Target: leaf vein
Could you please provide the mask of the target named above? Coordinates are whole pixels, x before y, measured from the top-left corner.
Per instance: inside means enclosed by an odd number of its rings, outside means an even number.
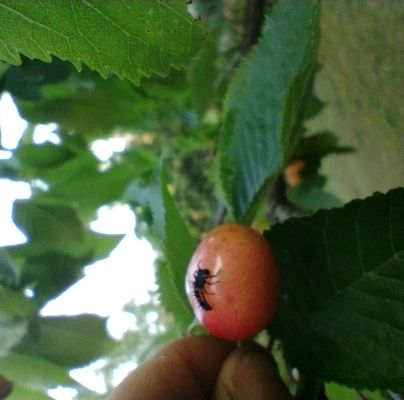
[[[317,293],[322,301],[324,302],[325,300],[317,289],[317,287],[311,278],[311,277],[306,268],[305,264],[300,256],[299,252],[298,252],[294,242],[288,234],[288,236],[289,242],[293,251],[294,252],[297,259],[302,267],[302,269],[306,277],[306,278],[312,287],[315,293]]]
[[[100,52],[96,46],[82,33],[77,19],[76,12],[74,7],[73,0],[71,0],[71,8],[73,17],[78,35],[91,46],[94,50],[96,54],[98,65],[101,70],[103,69],[102,66],[100,59]]]
[[[388,220],[389,238],[389,243],[393,254],[397,253],[396,252],[394,244],[393,235],[392,219],[393,207],[393,203],[392,199],[390,199],[389,204]]]
[[[329,215],[326,215],[324,219],[323,230],[323,237],[325,252],[325,259],[328,271],[329,271],[330,276],[333,288],[337,293],[339,289],[336,283],[336,282],[330,259],[328,242],[327,237],[327,231],[329,220]]]
[[[363,254],[362,249],[360,243],[359,224],[359,213],[360,207],[358,207],[356,211],[355,219],[354,223],[355,231],[356,245],[359,258],[359,265],[364,275],[366,274],[366,271],[364,265]]]
[[[6,9],[12,13],[18,16],[27,21],[32,25],[33,25],[37,26],[54,33],[68,40],[68,37],[64,34],[50,27],[40,23],[32,19],[20,12],[4,4],[0,3],[0,8],[2,7]]]
[[[399,328],[395,327],[384,321],[379,320],[375,318],[371,318],[354,309],[349,310],[358,317],[356,318],[366,321],[368,325],[372,325],[371,324],[384,327],[385,326],[389,327],[390,329],[395,331],[395,334],[402,336],[404,341],[404,336],[403,332]],[[404,360],[403,359],[404,355],[404,346],[401,350],[403,351],[399,356],[396,351],[394,351],[386,346],[386,342],[384,339],[381,344],[375,338],[371,337],[368,333],[368,329],[365,327],[364,334],[361,334],[361,336],[367,339],[371,342],[375,344],[375,346],[381,348],[382,352],[386,351],[392,355],[400,361]]]

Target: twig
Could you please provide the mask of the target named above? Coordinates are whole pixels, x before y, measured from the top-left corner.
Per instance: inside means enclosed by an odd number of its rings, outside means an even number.
[[[216,226],[222,224],[226,216],[227,212],[227,208],[222,204],[220,204],[217,209],[215,215],[213,219],[213,225]]]
[[[12,382],[11,382],[7,379],[4,377],[0,375],[0,400],[3,399],[5,399],[11,392],[13,387]]]
[[[359,396],[361,400],[368,400],[368,398],[359,390],[357,389],[355,390]]]
[[[295,398],[297,400],[318,400],[323,398],[324,386],[323,382],[317,379],[310,377],[306,375],[301,375],[299,381]]]
[[[262,25],[264,21],[265,9],[266,4],[266,0],[246,0],[245,10],[244,25],[244,32],[242,42],[242,51],[244,54],[248,52],[253,45],[257,42],[260,35]]]
[[[268,199],[269,208],[268,209],[267,215],[270,220],[276,223],[283,222],[287,219],[293,216],[302,216],[308,214],[308,213],[298,207],[291,204],[288,200],[286,194],[286,183],[284,179],[283,175],[279,175],[273,183],[269,192]]]

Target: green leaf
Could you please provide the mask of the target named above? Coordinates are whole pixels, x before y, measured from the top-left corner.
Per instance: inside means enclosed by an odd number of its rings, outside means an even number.
[[[348,153],[354,151],[352,147],[340,145],[338,137],[334,134],[330,132],[325,131],[314,134],[301,138],[294,153],[294,158],[302,158],[310,161],[319,160],[330,154],[339,154]]]
[[[326,179],[321,175],[315,173],[304,177],[302,183],[296,186],[291,187],[287,187],[286,192],[287,200],[292,204],[304,210],[316,211],[317,209],[340,207],[344,204],[339,198],[332,194],[327,192],[323,187],[325,183]]]
[[[372,388],[403,388],[404,378],[404,188],[398,188],[384,195],[376,194],[364,200],[356,200],[339,209],[320,211],[309,217],[291,219],[282,224],[275,225],[266,235],[274,248],[280,268],[282,294],[276,317],[269,329],[283,341],[286,355],[290,363],[308,374],[350,386]]]
[[[44,391],[33,390],[31,389],[25,389],[24,384],[14,383],[13,386],[11,393],[8,395],[7,400],[33,400],[31,399],[40,400],[49,400],[49,397],[44,389]]]
[[[36,302],[43,304],[51,297],[55,296],[72,284],[80,277],[84,266],[98,259],[107,257],[123,236],[119,235],[107,235],[94,232],[84,226],[79,219],[75,210],[71,207],[54,203],[35,200],[15,202],[14,216],[17,224],[27,235],[30,240],[22,245],[9,247],[9,251],[12,256],[21,258],[20,265],[20,284],[30,286],[34,290]]]
[[[14,291],[0,285],[0,357],[6,354],[16,345],[20,342],[27,332],[28,324],[28,319],[36,312],[36,308],[34,304],[20,292]]]
[[[115,248],[123,238],[125,236],[122,234],[104,234],[91,231],[87,230],[85,234],[85,242],[87,245],[92,258],[94,260],[102,259],[108,257]]]
[[[49,248],[48,251],[37,255],[25,258],[21,268],[21,284],[30,286],[33,290],[35,294],[35,302],[43,304],[51,298],[56,296],[69,287],[81,277],[84,266],[94,262],[98,259],[104,258],[108,256],[124,235],[105,235],[87,231],[80,246],[82,255],[75,257],[65,253]]]
[[[40,100],[42,96],[42,85],[53,84],[66,80],[73,70],[72,64],[56,59],[51,61],[53,63],[47,63],[37,60],[29,60],[24,57],[22,64],[17,67],[12,66],[5,77],[5,89],[12,94],[14,98],[16,97],[20,99],[35,101],[36,102]]]
[[[327,383],[325,389],[327,397],[330,400],[360,400],[359,394],[358,394],[354,389],[339,385],[335,383]]]
[[[272,181],[281,170],[287,157],[291,154],[299,132],[296,128],[300,126],[305,100],[311,88],[313,74],[316,64],[316,53],[318,41],[318,24],[319,4],[317,0],[298,1],[280,0],[274,7],[271,17],[267,19],[263,29],[262,38],[242,64],[229,89],[225,106],[225,115],[223,136],[220,146],[220,160],[222,184],[230,207],[238,220],[246,216],[256,195],[268,181]]]
[[[30,315],[35,311],[35,307],[33,303],[28,300],[22,293],[14,291],[10,289],[0,286],[0,317],[26,317]]]
[[[174,201],[167,188],[167,177],[160,170],[154,183],[150,188],[149,199],[153,215],[153,219],[154,225],[163,244],[163,246],[168,263],[160,265],[157,272],[160,292],[162,301],[168,310],[173,313],[177,322],[184,328],[187,328],[193,319],[190,309],[185,291],[185,276],[188,263],[195,248],[195,243],[190,234],[187,227],[176,206]]]
[[[173,70],[165,77],[155,76],[142,82],[141,87],[136,87],[132,82],[114,77],[103,79],[96,73],[85,68],[80,74],[72,70],[68,76],[62,81],[57,80],[64,71],[70,64],[56,60],[49,64],[37,60],[31,61],[25,59],[21,67],[13,67],[5,77],[6,90],[10,91],[22,116],[32,124],[39,124],[53,122],[57,123],[61,132],[78,133],[84,136],[95,135],[99,136],[109,134],[115,130],[123,131],[128,129],[136,132],[161,130],[161,124],[173,126],[182,126],[177,114],[184,112],[184,108],[188,106],[187,93],[188,89],[185,72]],[[64,140],[71,138],[64,135]]]
[[[362,391],[361,389],[361,396],[357,390],[336,384],[335,382],[325,384],[325,390],[328,400],[359,400],[363,399],[372,400],[391,400],[391,396],[383,396],[381,392],[375,391],[376,392]]]
[[[94,211],[102,205],[120,200],[127,184],[136,177],[138,172],[130,165],[116,165],[105,171],[100,171],[91,167],[84,168],[81,172],[77,171],[68,178],[58,181],[53,181],[51,185],[51,196],[60,199],[71,201],[73,204],[77,202],[80,206],[81,212],[88,211],[86,212]]]
[[[31,259],[35,265],[35,257],[50,256],[55,255],[57,260],[59,254],[67,255],[74,258],[87,257],[88,261],[108,256],[110,252],[118,243],[123,235],[107,235],[94,232],[85,227],[79,218],[76,211],[73,207],[44,200],[32,200],[28,201],[17,201],[14,206],[14,219],[17,225],[27,234],[29,241],[25,244],[9,248],[10,253],[15,256],[23,256]],[[60,259],[60,267],[66,264]]]
[[[104,135],[115,129],[143,128],[136,125],[151,112],[147,109],[148,103],[131,82],[120,80],[116,78],[102,79],[94,73],[86,71],[62,83],[42,87],[43,98],[34,102],[19,100],[18,104],[23,116],[32,123],[44,123],[55,122],[66,131],[72,131],[87,135]]]
[[[317,97],[317,95],[313,92],[307,101],[307,105],[306,107],[304,119],[307,120],[314,118],[317,115],[324,109],[325,105],[325,103]],[[321,69],[318,66],[317,71]]]
[[[2,248],[0,248],[0,283],[4,283],[3,282],[7,284],[14,283],[17,281],[18,275],[17,269],[16,267],[10,258],[6,250]]]
[[[26,335],[28,327],[28,321],[21,319],[16,319],[12,320],[8,318],[4,318],[0,313],[0,358],[7,355],[13,347],[17,345],[23,338]]]
[[[46,317],[35,320],[32,324],[29,330],[29,334],[20,344],[16,349],[19,352],[29,354],[67,368],[73,368],[87,364],[99,357],[104,356],[114,348],[115,343],[107,334],[105,328],[105,319],[92,315],[79,315],[71,317]]]
[[[24,388],[25,390],[36,391],[44,393],[49,389],[59,386],[67,386],[71,387],[80,386],[71,378],[70,378],[67,370],[59,366],[39,358],[29,356],[23,354],[13,353],[8,356],[3,358],[0,357],[0,373],[12,381],[17,386]]]
[[[9,65],[0,61],[0,79],[4,76],[10,67]]]
[[[45,143],[41,145],[28,144],[19,146],[15,153],[16,158],[22,163],[29,167],[41,169],[44,168],[52,168],[64,163],[73,157],[74,153],[66,148],[49,143]]]
[[[80,149],[76,155],[76,156],[59,165],[57,168],[52,168],[42,171],[38,171],[39,178],[44,180],[47,184],[51,185],[63,182],[66,180],[68,181],[73,176],[81,171],[81,170],[89,168],[96,170],[98,165],[98,161],[94,154],[92,154],[89,150],[85,149]]]
[[[191,99],[193,107],[198,116],[202,118],[210,102],[213,95],[216,76],[218,72],[217,68],[215,64],[218,53],[218,39],[214,37],[208,37],[204,46],[195,58],[191,66],[189,74],[191,95]]]
[[[79,70],[82,62],[105,77],[112,73],[139,84],[141,76],[148,76],[152,73],[163,75],[167,74],[171,66],[178,68],[187,64],[198,47],[202,31],[199,25],[193,22],[186,10],[184,2],[179,0],[142,0],[126,2],[100,2],[86,1],[56,2],[49,0],[38,2],[31,2],[28,8],[25,0],[3,0],[0,4],[0,60],[17,65],[21,63],[20,54],[45,61],[50,63],[52,55],[71,62]]]
[[[132,162],[126,162],[113,163],[111,167],[105,170],[100,170],[97,160],[88,152],[80,152],[78,156],[68,161],[56,168],[50,169],[41,173],[41,178],[47,182],[49,186],[49,190],[45,192],[37,193],[37,199],[43,199],[43,201],[53,201],[58,200],[69,203],[77,207],[81,215],[87,218],[93,216],[97,208],[105,204],[120,200],[128,183],[136,177],[152,171],[151,161],[139,154],[139,158],[127,156]]]
[[[293,162],[301,162],[302,166],[300,171],[296,172],[296,177],[297,181],[293,184],[286,179],[288,185],[286,189],[287,200],[292,204],[304,210],[313,211],[324,208],[329,208],[342,206],[343,202],[333,194],[328,192],[324,189],[327,179],[319,173],[323,158],[331,154],[343,154],[353,151],[352,147],[343,146],[339,145],[337,136],[330,132],[322,132],[301,138],[291,158],[292,162],[287,167],[293,166]],[[301,182],[297,182],[300,178]]]
[[[39,255],[25,258],[22,268],[21,284],[29,286],[34,292],[34,299],[37,304],[45,304],[50,298],[55,297],[70,286],[81,277],[82,272],[84,265],[90,262],[91,258],[87,256],[79,257],[73,257],[57,251],[51,251]]]
[[[20,255],[31,256],[39,255],[53,249],[73,255],[81,255],[84,238],[84,228],[73,208],[61,205],[36,201],[17,201],[14,205],[14,221],[23,231],[29,238],[29,242],[25,245],[16,247]]]

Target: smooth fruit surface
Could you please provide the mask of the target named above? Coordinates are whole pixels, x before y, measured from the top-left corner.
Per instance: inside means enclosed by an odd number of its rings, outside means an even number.
[[[209,232],[198,246],[189,263],[186,278],[186,289],[193,310],[197,318],[209,332],[218,337],[230,340],[242,340],[252,337],[264,328],[271,320],[275,310],[278,291],[278,275],[275,257],[271,248],[268,243],[259,232],[252,228],[237,224],[224,224]]]

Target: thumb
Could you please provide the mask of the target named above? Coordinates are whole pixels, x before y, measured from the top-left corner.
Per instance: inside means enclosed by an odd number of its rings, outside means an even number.
[[[279,377],[276,364],[274,360],[260,349],[254,346],[246,345],[236,350],[230,354],[224,363],[218,378],[214,400],[267,400],[271,399],[284,400],[291,400],[292,398],[281,378]]]

